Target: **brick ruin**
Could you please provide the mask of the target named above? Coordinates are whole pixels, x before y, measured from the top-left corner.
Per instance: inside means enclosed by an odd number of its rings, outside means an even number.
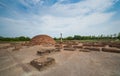
[[[53,38],[47,35],[38,35],[34,37],[30,40],[30,44],[35,45],[55,45],[56,42],[55,41]]]
[[[30,62],[31,66],[32,65],[39,70],[43,70],[44,68],[49,66],[55,63],[55,59],[50,57],[44,58],[46,57],[42,57],[35,59]]]

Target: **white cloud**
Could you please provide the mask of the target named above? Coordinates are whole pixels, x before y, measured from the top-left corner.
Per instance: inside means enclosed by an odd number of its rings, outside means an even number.
[[[94,14],[82,17],[77,16],[79,17],[69,17],[65,18],[63,17],[49,16],[51,15],[47,16],[43,16],[41,19],[42,23],[42,29],[44,30],[48,30],[46,31],[50,33],[56,32],[61,33],[59,32],[68,33],[70,34],[73,33],[73,32],[79,34],[77,33],[84,29],[91,26],[95,26],[96,29],[99,25],[100,25],[104,23],[109,21],[109,20],[112,16],[114,13],[94,13]]]
[[[65,15],[72,16],[86,15],[87,14],[97,12],[101,12],[106,11],[106,9],[110,8],[114,3],[115,0],[84,0],[86,1],[77,2],[79,3],[69,4],[65,4],[67,5],[63,4],[57,3],[51,7],[51,12],[55,14],[59,14],[65,16]]]
[[[11,27],[15,27],[14,28],[10,28],[11,30],[20,32],[24,32],[24,34],[32,33],[31,34],[32,36],[36,34],[42,33],[51,34],[60,34],[58,33],[62,32],[67,35],[80,34],[90,34],[88,33],[95,34],[99,34],[97,33],[101,31],[101,32],[105,31],[106,33],[105,29],[103,29],[104,26],[108,29],[110,27],[108,26],[106,27],[107,23],[109,23],[110,22],[112,17],[115,13],[116,12],[104,12],[108,9],[113,6],[115,0],[85,0],[80,2],[72,4],[62,4],[59,2],[54,5],[53,6],[48,8],[47,10],[43,10],[44,14],[40,15],[42,14],[34,15],[36,14],[29,15],[29,18],[16,20],[14,19],[4,19],[4,21],[1,21],[8,25],[10,24]],[[35,4],[42,0],[32,0]],[[113,27],[115,23],[113,25],[111,22],[112,27]],[[23,3],[26,4],[28,7],[28,4],[27,3]],[[20,28],[18,29],[16,31],[16,28]],[[110,32],[112,30],[111,28]],[[100,27],[102,28],[97,28]],[[41,10],[40,11],[41,13]]]
[[[107,22],[109,22],[112,17],[115,13],[115,12],[106,13],[103,11],[105,11],[109,8],[114,4],[113,0],[95,0],[97,1],[93,0],[85,0],[87,1],[78,2],[80,3],[68,4],[67,5],[63,4],[57,3],[51,7],[50,8],[50,14],[48,14],[44,16],[41,17],[42,25],[41,23],[43,31],[46,32],[43,30],[47,30],[48,31],[45,33],[49,32],[50,33],[57,32],[57,33],[61,32],[71,34],[79,34],[79,32],[86,30],[86,27],[88,32],[91,26],[95,26],[92,28],[96,28],[102,24],[102,25]],[[48,30],[46,29],[50,29]],[[101,30],[102,32],[102,29]]]

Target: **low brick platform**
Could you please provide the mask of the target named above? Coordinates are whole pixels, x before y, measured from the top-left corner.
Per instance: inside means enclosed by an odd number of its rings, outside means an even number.
[[[64,50],[71,51],[75,51],[77,49],[73,48],[64,48]]]
[[[83,46],[79,46],[77,45],[72,47],[78,49],[83,48]]]
[[[102,48],[102,51],[107,52],[109,52],[120,53],[120,49],[114,48]]]
[[[46,67],[55,63],[55,59],[50,57],[45,58],[43,57],[39,58],[38,58],[31,61],[30,64],[39,70],[41,70]]]
[[[84,49],[86,49],[96,51],[100,51],[102,50],[98,47],[84,47]]]
[[[55,52],[59,52],[61,50],[59,49],[44,49],[36,52],[38,53],[36,54],[42,55],[51,53]]]

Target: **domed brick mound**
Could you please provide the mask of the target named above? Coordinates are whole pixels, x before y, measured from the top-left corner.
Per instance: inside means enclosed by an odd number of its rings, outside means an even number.
[[[55,43],[54,39],[51,37],[47,35],[38,35],[34,37],[33,37],[30,42],[32,45],[54,45]]]

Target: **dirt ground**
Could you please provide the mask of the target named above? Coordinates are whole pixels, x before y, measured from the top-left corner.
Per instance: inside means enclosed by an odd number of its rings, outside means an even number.
[[[25,46],[18,51],[12,51],[13,47],[6,49],[0,49],[0,76],[120,76],[120,54],[118,53],[100,52],[95,51],[87,52],[71,51],[67,51],[61,50],[61,52],[57,52],[52,54],[46,55],[45,56],[54,58],[56,62],[54,65],[50,66],[47,68],[41,71],[37,70],[37,69],[30,65],[30,61],[31,61],[36,58],[38,58],[41,56],[37,55],[37,51],[44,48],[55,48],[53,47],[32,46],[30,47]]]

